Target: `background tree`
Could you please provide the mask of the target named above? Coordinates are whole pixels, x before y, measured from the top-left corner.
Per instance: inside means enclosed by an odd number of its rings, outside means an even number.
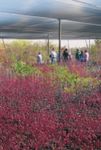
[[[95,44],[91,45],[91,49],[90,53],[91,59],[95,64],[101,64],[101,39],[96,39],[95,42]]]

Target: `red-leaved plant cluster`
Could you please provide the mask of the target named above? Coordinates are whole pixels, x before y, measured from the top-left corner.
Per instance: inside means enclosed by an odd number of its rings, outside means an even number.
[[[90,92],[84,91],[80,93],[80,92],[74,95],[70,95],[64,92],[59,84],[53,84],[53,81],[46,78],[34,77],[36,78],[25,77],[27,78],[15,77],[17,78],[8,79],[4,78],[0,78],[0,150],[100,150],[101,146],[101,87],[99,86],[95,91],[91,90]]]

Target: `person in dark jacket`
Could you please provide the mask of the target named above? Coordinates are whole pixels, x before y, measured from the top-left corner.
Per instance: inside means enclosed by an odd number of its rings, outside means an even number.
[[[79,49],[77,49],[76,52],[75,56],[76,60],[80,61],[80,55],[81,53]]]
[[[69,57],[69,53],[67,47],[63,52],[63,58],[65,62],[67,61]]]

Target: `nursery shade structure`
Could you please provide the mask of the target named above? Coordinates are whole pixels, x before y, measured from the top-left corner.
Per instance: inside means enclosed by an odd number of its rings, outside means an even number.
[[[86,39],[91,38],[89,39],[101,38],[101,0],[0,0],[0,37],[3,38],[9,38],[30,39],[47,39],[49,35],[50,40],[51,39],[57,39],[59,35],[59,20],[61,20],[61,39]]]

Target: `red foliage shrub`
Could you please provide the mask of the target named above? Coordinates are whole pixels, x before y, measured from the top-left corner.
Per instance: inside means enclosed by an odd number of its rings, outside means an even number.
[[[77,63],[71,63],[68,65],[69,69],[72,73],[74,73],[80,76],[81,78],[83,76],[84,77],[88,76],[88,74],[85,63],[83,64],[79,62],[80,63],[75,64]]]
[[[101,125],[100,127],[101,121],[101,94],[98,90],[88,95],[82,95],[82,99],[84,99],[84,104],[83,102],[77,103],[77,101],[71,101],[69,95],[60,90],[57,85],[53,87],[52,81],[40,78],[33,78],[35,79],[27,78],[21,79],[20,77],[15,79],[11,79],[9,80],[5,79],[1,79],[0,92],[0,150],[67,150],[65,149],[74,150],[79,150],[81,149],[86,150],[90,150],[97,149],[101,148]]]

